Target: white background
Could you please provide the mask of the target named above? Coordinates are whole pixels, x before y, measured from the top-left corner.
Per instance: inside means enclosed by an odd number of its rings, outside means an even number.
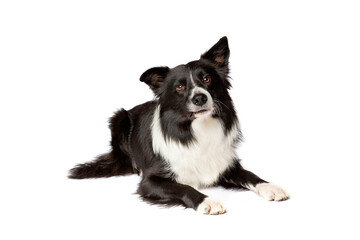
[[[327,239],[331,237],[339,239],[359,239],[359,202],[360,116],[359,112],[360,94],[360,8],[356,1],[135,1],[14,1],[0,2],[0,129],[1,239],[156,239],[226,239]],[[130,108],[153,98],[151,91],[137,79],[149,67],[167,65],[171,67],[196,59],[224,35],[228,36],[231,52],[232,95],[240,118],[245,140],[238,152],[245,167],[267,180],[282,185],[293,197],[287,202],[268,202],[250,192],[225,191],[219,188],[204,190],[206,194],[219,199],[228,209],[228,213],[220,216],[203,216],[190,209],[176,208],[164,209],[141,202],[134,193],[140,179],[136,176],[80,181],[66,179],[67,171],[77,163],[88,161],[109,149],[110,132],[107,127],[108,118],[119,108]]]

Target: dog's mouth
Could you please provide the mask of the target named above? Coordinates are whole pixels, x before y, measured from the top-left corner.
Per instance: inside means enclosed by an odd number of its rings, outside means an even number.
[[[196,112],[193,113],[195,114],[201,114],[206,112],[210,110],[207,109],[202,109]]]
[[[212,109],[200,109],[200,110],[193,112],[191,112],[191,117],[197,118],[200,117],[206,116],[212,113]]]

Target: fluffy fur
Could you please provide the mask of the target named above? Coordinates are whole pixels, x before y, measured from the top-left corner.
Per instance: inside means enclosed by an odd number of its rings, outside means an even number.
[[[92,162],[81,164],[70,170],[69,177],[75,179],[105,177],[137,173],[141,175],[142,179],[137,192],[143,199],[156,204],[180,204],[206,214],[221,214],[226,212],[226,208],[220,203],[201,193],[198,189],[205,187],[219,185],[227,188],[248,189],[253,191],[269,200],[285,200],[290,197],[285,191],[278,187],[265,181],[242,167],[236,153],[237,144],[241,138],[241,134],[239,124],[232,101],[228,92],[231,86],[228,77],[229,70],[228,63],[230,52],[227,38],[223,36],[212,48],[202,55],[200,59],[171,69],[167,67],[155,67],[144,72],[139,79],[150,87],[156,96],[156,100],[139,105],[128,111],[123,109],[119,111],[110,119],[111,139],[111,151],[98,157]]]

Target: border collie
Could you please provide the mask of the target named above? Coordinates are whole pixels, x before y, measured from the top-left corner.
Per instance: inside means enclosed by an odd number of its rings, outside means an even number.
[[[211,186],[250,190],[269,200],[281,201],[289,198],[288,193],[281,188],[262,179],[242,167],[236,153],[236,148],[241,138],[241,131],[234,107],[228,91],[231,86],[229,79],[229,58],[230,52],[227,38],[223,36],[212,48],[202,55],[200,59],[174,68],[162,67],[155,67],[146,71],[141,75],[140,80],[148,85],[156,96],[155,100],[137,106],[130,110],[121,109],[109,120],[111,132],[111,152],[99,156],[93,161],[75,166],[69,173],[69,178],[77,179],[107,177],[136,173],[142,176],[137,192],[143,199],[155,204],[180,204],[204,214],[221,214],[226,212],[226,208],[219,202],[200,192],[199,189]]]

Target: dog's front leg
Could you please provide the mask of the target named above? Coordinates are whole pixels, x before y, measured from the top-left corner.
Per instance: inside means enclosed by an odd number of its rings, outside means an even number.
[[[143,199],[156,204],[179,204],[183,205],[188,208],[192,208],[200,213],[217,215],[218,214],[226,213],[226,209],[217,201],[213,200],[190,186],[178,183],[171,179],[152,175],[153,176],[145,176],[140,183],[139,187],[138,192],[143,198]]]
[[[283,189],[258,177],[258,176],[251,172],[244,169],[237,160],[233,167],[226,171],[223,176],[219,182],[219,184],[227,188],[234,188],[247,189],[252,191],[263,197],[268,200],[273,201],[271,200],[280,201],[286,200],[291,196]]]

